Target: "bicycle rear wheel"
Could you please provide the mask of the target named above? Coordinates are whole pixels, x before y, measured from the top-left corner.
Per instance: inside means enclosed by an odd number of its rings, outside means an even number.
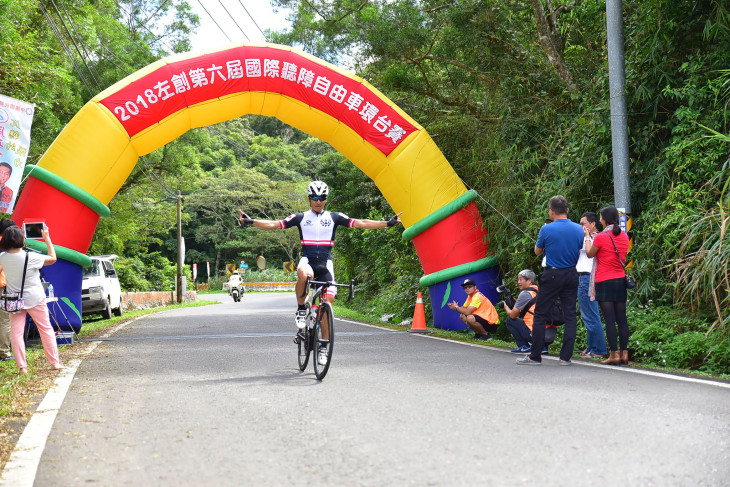
[[[333,324],[334,318],[332,309],[329,303],[322,303],[319,308],[314,330],[315,331],[313,357],[315,375],[318,380],[322,380],[326,375],[330,365],[333,351],[334,337],[334,328]],[[325,339],[323,335],[323,326],[329,331],[329,339]],[[325,358],[324,363],[320,363],[320,352],[323,352],[323,358]]]

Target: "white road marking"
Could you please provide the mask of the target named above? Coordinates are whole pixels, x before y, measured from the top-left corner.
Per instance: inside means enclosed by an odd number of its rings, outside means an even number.
[[[47,393],[27,424],[0,476],[0,487],[32,487],[33,485],[43,451],[59,410],[81,362],[81,359],[73,359],[59,373],[52,387]],[[118,325],[101,337],[106,338],[133,322],[150,315],[145,315]],[[91,342],[81,353],[82,356],[89,355],[101,342]]]
[[[46,442],[58,412],[82,359],[74,359],[61,372],[26,426],[0,477],[0,487],[32,487]],[[604,365],[591,362],[574,362],[572,366],[582,366],[597,367],[615,371],[645,375],[667,379],[696,383],[730,389],[730,384],[716,381],[674,375],[641,369]],[[507,349],[476,344],[426,335],[416,334],[412,336],[445,341],[473,347],[479,347],[506,353],[511,353]],[[153,315],[145,315],[116,326],[99,338],[107,338],[135,321]],[[89,355],[102,341],[93,341],[81,352],[82,356]],[[379,326],[340,318],[335,320],[384,330]],[[548,360],[557,360],[557,357],[543,357]],[[395,333],[401,332],[384,328]]]
[[[615,371],[645,375],[667,379],[681,381],[690,382],[730,389],[730,383],[715,381],[716,380],[688,377],[643,369],[600,364],[595,362],[579,361],[572,360],[572,366],[582,366],[595,367]],[[425,338],[446,341],[474,347],[480,347],[509,354],[516,357],[521,354],[513,354],[505,348],[481,345],[473,343],[469,343],[440,337],[418,334],[412,336],[419,336]],[[543,360],[548,360],[557,361],[560,357],[550,356],[543,356]]]

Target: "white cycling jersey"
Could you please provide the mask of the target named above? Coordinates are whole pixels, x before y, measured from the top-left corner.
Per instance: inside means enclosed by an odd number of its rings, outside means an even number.
[[[334,244],[335,232],[338,226],[353,227],[355,219],[351,218],[343,213],[326,211],[319,213],[309,210],[305,212],[293,214],[284,219],[279,221],[281,228],[290,228],[296,226],[299,231],[303,255],[308,258],[310,264],[321,265],[331,258],[331,250]]]

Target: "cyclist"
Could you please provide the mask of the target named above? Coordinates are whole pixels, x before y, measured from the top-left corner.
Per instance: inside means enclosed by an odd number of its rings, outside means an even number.
[[[306,212],[292,214],[282,220],[263,220],[253,219],[239,209],[242,225],[252,225],[259,229],[272,230],[295,227],[299,230],[303,256],[297,266],[297,281],[295,289],[298,308],[295,314],[295,324],[300,330],[306,326],[306,309],[302,295],[305,291],[306,281],[308,277],[318,281],[330,281],[335,282],[331,251],[334,244],[335,231],[339,225],[351,228],[372,229],[390,227],[400,223],[399,214],[387,221],[379,221],[351,218],[343,213],[326,211],[325,206],[329,191],[327,184],[318,180],[308,184],[307,193],[310,209]],[[332,304],[337,291],[335,287],[328,287],[326,300]],[[323,327],[323,338],[328,339],[328,327]],[[326,359],[326,355],[321,352],[319,358],[321,365]]]

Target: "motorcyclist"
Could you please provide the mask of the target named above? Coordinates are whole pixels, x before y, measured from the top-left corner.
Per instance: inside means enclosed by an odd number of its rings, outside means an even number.
[[[231,275],[228,282],[228,289],[229,295],[233,289],[236,288],[241,292],[242,279],[238,271],[236,269]]]

